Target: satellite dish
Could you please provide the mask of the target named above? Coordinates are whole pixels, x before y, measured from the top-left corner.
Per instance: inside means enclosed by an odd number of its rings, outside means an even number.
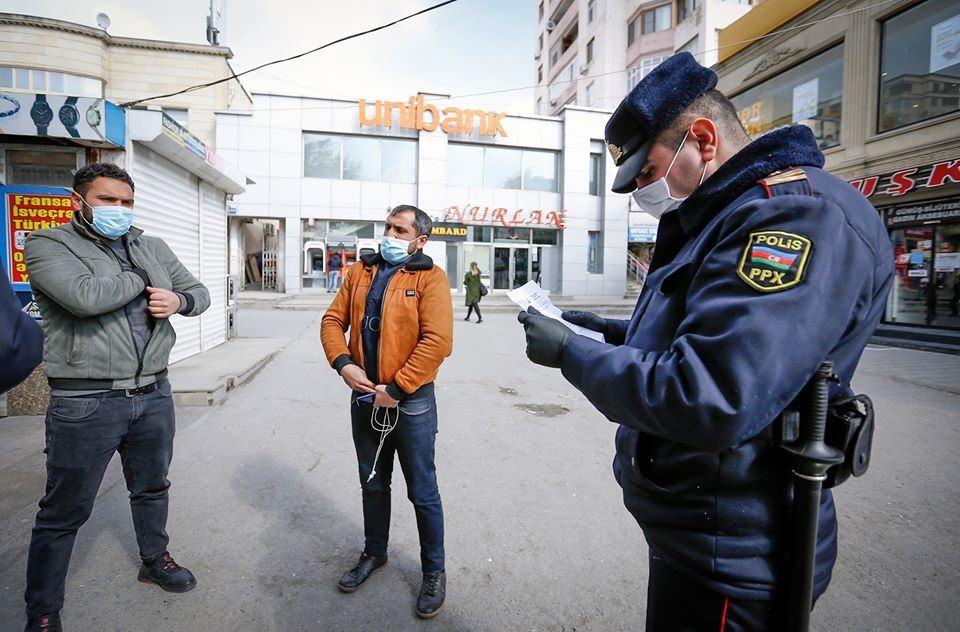
[[[108,15],[103,12],[101,12],[96,15],[96,20],[99,27],[106,31],[111,25],[111,21]]]

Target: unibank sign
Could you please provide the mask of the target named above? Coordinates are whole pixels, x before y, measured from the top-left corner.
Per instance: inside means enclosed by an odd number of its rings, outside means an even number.
[[[506,113],[485,112],[481,110],[452,107],[441,109],[434,105],[425,103],[423,95],[410,96],[408,102],[386,102],[378,100],[368,105],[367,101],[363,99],[358,101],[359,122],[361,126],[372,126],[392,128],[395,112],[398,116],[398,124],[400,128],[433,131],[439,127],[445,133],[472,134],[476,129],[481,136],[508,136],[501,123]]]

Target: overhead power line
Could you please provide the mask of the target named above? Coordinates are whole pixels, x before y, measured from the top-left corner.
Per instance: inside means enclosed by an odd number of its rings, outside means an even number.
[[[313,49],[289,57],[268,62],[242,72],[233,74],[211,82],[194,85],[172,93],[148,97],[123,103],[119,106],[124,108],[131,107],[148,101],[170,97],[206,88],[238,78],[242,76],[269,66],[294,60],[319,51],[339,43],[388,28],[407,20],[453,3],[459,0],[446,0],[437,4],[386,24],[340,38]]]

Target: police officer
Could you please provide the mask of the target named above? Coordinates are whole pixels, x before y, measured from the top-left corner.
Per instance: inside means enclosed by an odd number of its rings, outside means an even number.
[[[769,426],[796,399],[823,359],[832,359],[840,379],[831,394],[846,392],[862,351],[881,317],[894,270],[890,241],[875,209],[847,183],[821,170],[825,161],[809,128],[802,126],[783,127],[750,142],[730,101],[715,89],[716,75],[682,52],[663,62],[629,93],[606,124],[605,141],[618,169],[612,191],[632,194],[640,207],[660,219],[656,247],[645,286],[630,321],[608,319],[586,312],[564,312],[564,319],[605,334],[606,344],[573,334],[564,324],[532,312],[518,316],[526,329],[527,355],[534,363],[557,368],[618,428],[613,468],[627,507],[642,528],[650,549],[646,630],[783,630],[792,475],[785,455],[771,442]],[[818,597],[826,589],[836,557],[837,524],[832,494],[822,492],[813,595]]]

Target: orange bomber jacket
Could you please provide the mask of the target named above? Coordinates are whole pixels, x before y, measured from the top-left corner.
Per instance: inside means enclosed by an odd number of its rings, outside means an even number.
[[[382,308],[378,383],[387,385],[388,394],[398,400],[412,393],[422,386],[435,380],[442,362],[452,351],[453,325],[453,311],[447,274],[434,264],[430,257],[418,251],[408,259],[403,268],[397,271],[386,287]],[[328,362],[338,372],[346,365],[352,363],[364,367],[362,344],[362,325],[367,294],[381,259],[379,253],[364,256],[348,269],[341,288],[321,319],[320,338]]]

